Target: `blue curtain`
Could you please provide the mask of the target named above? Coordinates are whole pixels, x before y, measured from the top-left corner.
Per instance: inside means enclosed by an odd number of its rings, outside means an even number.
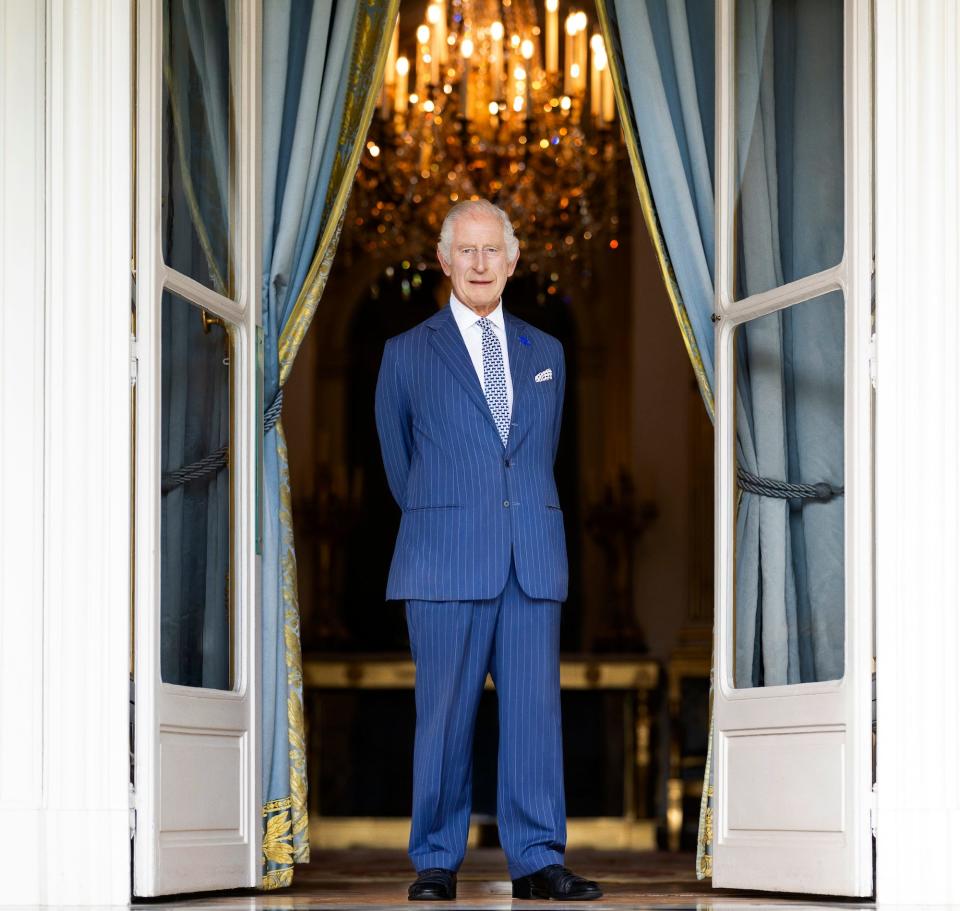
[[[276,403],[322,294],[336,246],[347,201],[379,88],[399,0],[314,0],[310,3],[273,0],[263,6],[263,257],[264,401]],[[262,591],[263,611],[263,683],[264,889],[290,884],[294,863],[309,860],[307,793],[298,602],[287,450],[281,422],[268,431],[264,442]]]
[[[713,368],[714,220],[714,39],[713,0],[597,0],[616,88],[619,113],[647,225],[659,258],[664,279],[708,412],[713,415]]]
[[[737,446],[739,465],[751,475],[783,483],[820,482],[833,490],[825,500],[789,500],[741,490],[737,515],[737,565],[736,686],[758,686],[841,676],[843,648],[843,406],[843,304],[835,294],[750,322],[738,333]],[[737,270],[739,297],[767,290],[835,264],[843,233],[842,180],[842,4],[819,0],[737,0],[736,130],[738,199]],[[618,106],[647,223],[708,411],[713,412],[714,186],[714,0],[597,0],[617,91]],[[709,756],[703,796],[697,875],[711,875],[712,787]]]

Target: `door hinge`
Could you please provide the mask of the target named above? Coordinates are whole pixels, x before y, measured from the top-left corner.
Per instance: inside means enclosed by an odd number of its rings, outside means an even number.
[[[132,782],[129,786],[129,826],[130,836],[131,840],[135,836],[136,832],[137,815],[136,812],[136,797],[134,788]]]
[[[868,345],[868,354],[869,376],[871,385],[875,390],[877,387],[877,356],[876,333],[872,333]]]
[[[870,807],[869,811],[871,834],[875,838],[877,834],[878,808],[877,791],[877,784],[875,781],[872,786],[870,800]]]
[[[136,336],[131,333],[130,340],[129,360],[130,378],[130,385],[135,386],[137,381],[138,373],[138,366],[137,343]]]

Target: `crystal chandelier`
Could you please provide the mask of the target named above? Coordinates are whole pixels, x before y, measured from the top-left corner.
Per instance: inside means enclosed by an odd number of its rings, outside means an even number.
[[[590,24],[586,12],[570,9],[561,28],[558,0],[544,0],[542,28],[533,0],[431,0],[410,48],[403,47],[398,21],[386,67],[384,84],[357,177],[350,209],[354,241],[368,254],[411,256],[433,249],[445,212],[458,200],[485,197],[503,206],[513,219],[522,248],[521,269],[555,271],[576,260],[586,261],[597,243],[617,247],[618,208],[617,171],[623,160],[623,147],[616,122],[613,85],[602,36],[596,32],[588,39]]]

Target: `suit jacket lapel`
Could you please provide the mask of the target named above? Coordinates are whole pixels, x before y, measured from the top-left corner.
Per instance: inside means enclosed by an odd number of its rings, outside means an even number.
[[[447,306],[428,321],[433,331],[430,336],[431,343],[437,352],[477,406],[482,411],[499,438],[495,423],[474,366],[464,342],[459,328],[452,314]]]
[[[530,372],[530,358],[533,345],[529,335],[525,335],[526,324],[504,310],[511,379],[513,388],[513,401],[510,433],[507,446],[507,451],[513,451],[523,438],[528,428],[529,409],[524,407],[524,400],[531,390],[533,382]]]

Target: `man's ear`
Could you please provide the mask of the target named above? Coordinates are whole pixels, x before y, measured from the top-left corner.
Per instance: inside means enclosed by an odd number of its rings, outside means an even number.
[[[508,277],[512,276],[515,270],[519,260],[520,253],[519,246],[511,262],[508,263],[508,268],[507,273]]]
[[[436,249],[437,257],[443,271],[445,275],[450,276],[451,272],[451,264],[446,261],[442,253],[439,244]]]

